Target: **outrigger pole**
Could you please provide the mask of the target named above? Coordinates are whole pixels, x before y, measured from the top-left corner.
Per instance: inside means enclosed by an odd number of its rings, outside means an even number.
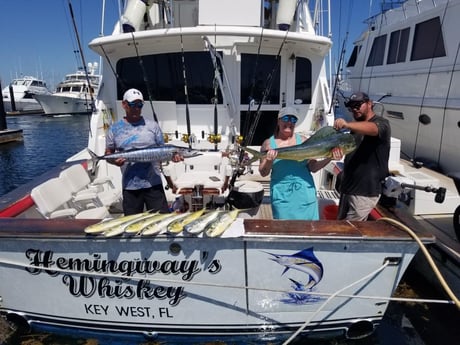
[[[93,90],[89,77],[85,59],[81,44],[77,27],[75,21],[71,0],[68,0],[68,3],[74,29],[80,54],[82,61],[83,67],[85,74],[86,79],[88,86],[90,96],[91,100],[91,111],[93,112],[95,109],[95,102],[93,94]]]

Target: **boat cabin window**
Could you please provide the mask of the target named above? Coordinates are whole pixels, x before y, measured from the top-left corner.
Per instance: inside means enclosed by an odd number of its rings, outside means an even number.
[[[361,45],[355,45],[353,49],[352,54],[351,54],[347,64],[347,67],[351,67],[355,66],[357,58],[358,55],[361,49]]]
[[[302,58],[296,57],[296,65],[295,88],[295,100],[301,100],[303,104],[311,104],[312,92],[312,71],[311,62],[309,59],[301,57]]]
[[[274,133],[277,122],[277,117],[278,111],[263,111],[256,126],[254,134],[251,142],[245,142],[244,145],[255,145],[257,146],[262,145],[263,141],[273,135]],[[241,132],[244,138],[247,138],[250,129],[255,120],[256,111],[252,111],[248,114],[248,110],[240,111],[240,120],[242,132]]]
[[[241,104],[249,104],[250,100],[254,99],[255,103],[259,104],[262,100],[268,81],[268,76],[272,77],[272,84],[268,94],[266,96],[264,104],[280,104],[280,60],[276,60],[276,56],[271,55],[241,54]]]
[[[404,29],[395,31],[391,33],[390,38],[389,49],[387,59],[387,64],[392,64],[400,62],[405,62],[406,58],[408,44],[409,38],[410,28],[406,28]]]
[[[374,39],[370,54],[369,55],[366,66],[368,67],[373,66],[378,66],[383,65],[386,41],[386,35],[383,35],[379,36]]]
[[[181,53],[169,53],[165,54],[147,55],[141,57],[143,68],[140,64],[140,58],[136,57],[132,57],[119,60],[116,67],[116,70],[119,77],[117,85],[118,99],[122,99],[123,93],[129,88],[136,88],[140,90],[146,99],[150,94],[152,100],[163,101],[174,101],[179,104],[185,104],[184,79]],[[212,104],[214,96],[214,67],[209,52],[206,51],[202,52],[184,52],[185,70],[189,104]],[[218,103],[222,103],[222,96],[220,90],[218,90]],[[147,89],[146,82],[149,84]]]
[[[429,20],[417,24],[415,28],[413,44],[411,56],[411,61],[441,57],[446,56],[445,48],[440,19],[438,16]]]

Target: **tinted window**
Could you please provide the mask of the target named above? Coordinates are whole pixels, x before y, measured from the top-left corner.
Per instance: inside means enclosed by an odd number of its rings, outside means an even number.
[[[254,99],[258,104],[262,100],[268,81],[270,74],[272,84],[269,93],[266,97],[265,102],[267,104],[279,104],[280,85],[280,59],[276,59],[276,57],[272,55],[241,54],[241,104],[248,104],[250,99]]]
[[[392,32],[390,38],[389,49],[388,51],[387,64],[393,64],[399,62],[404,62],[406,59],[407,48],[410,29],[406,27],[405,29]]]
[[[354,46],[354,48],[347,64],[347,67],[351,67],[355,66],[355,65],[359,51],[360,51],[361,46]]]
[[[374,40],[368,60],[366,66],[374,66],[383,65],[384,56],[386,40],[386,35],[381,35],[383,36],[376,37]]]
[[[311,64],[310,60],[303,58],[296,58],[296,66],[295,89],[295,99],[297,100],[301,99],[303,104],[310,104],[311,102],[312,87]]]
[[[412,49],[411,58],[412,61],[445,56],[446,55],[439,16],[430,20],[417,24],[415,28],[413,45]]]
[[[130,88],[138,88],[147,100],[150,91],[151,100],[174,101],[180,104],[186,104],[184,86],[184,82],[181,53],[170,53],[163,54],[142,56],[143,69],[138,57],[133,57],[122,59],[117,63],[116,69],[119,77],[117,86],[118,94],[118,99],[122,99],[123,92]],[[214,96],[214,70],[212,61],[209,52],[185,52],[184,56],[189,104],[211,104]],[[218,94],[219,103],[222,103],[222,98],[219,89]],[[142,70],[145,70],[145,78]]]

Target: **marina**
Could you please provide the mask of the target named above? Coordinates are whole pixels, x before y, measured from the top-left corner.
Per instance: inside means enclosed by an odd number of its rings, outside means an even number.
[[[416,168],[400,158],[401,139],[392,138],[389,166],[392,176],[384,183],[384,201],[373,212],[370,220],[361,222],[339,221],[326,213],[337,205],[338,194],[335,188],[341,164],[333,161],[314,175],[321,220],[274,220],[270,206],[270,178],[260,176],[257,155],[263,140],[271,135],[280,106],[293,106],[300,115],[295,129],[316,141],[315,134],[327,132],[322,141],[332,140],[331,127],[335,114],[326,112],[332,102],[325,74],[325,60],[332,41],[316,31],[318,17],[309,12],[317,8],[307,1],[287,1],[279,4],[272,1],[221,1],[218,7],[212,0],[176,1],[171,8],[168,1],[129,1],[112,34],[95,38],[88,46],[103,57],[102,84],[95,103],[96,108],[89,116],[48,117],[22,116],[8,118],[25,131],[24,142],[1,147],[2,163],[18,169],[18,153],[29,151],[30,157],[60,157],[52,164],[46,159],[23,159],[35,169],[20,166],[20,173],[5,169],[3,181],[16,184],[0,192],[0,274],[5,278],[0,283],[0,312],[22,332],[71,339],[94,339],[100,343],[126,343],[159,342],[167,344],[201,343],[332,344],[396,344],[384,337],[395,333],[400,344],[437,344],[424,333],[423,327],[439,327],[438,337],[445,343],[457,343],[460,338],[453,324],[458,318],[458,244],[453,223],[447,222],[460,202],[454,181],[443,174],[437,175],[425,167]],[[142,91],[145,100],[142,115],[159,123],[168,146],[191,153],[180,162],[172,162],[170,153],[162,159],[162,181],[172,213],[163,215],[144,213],[126,217],[121,208],[121,171],[104,157],[107,129],[124,115],[122,99],[125,90],[134,87]],[[440,277],[429,278],[431,288],[417,296],[410,284],[425,284],[430,270],[424,255],[437,255],[435,259],[448,283],[447,288]],[[416,316],[414,305],[429,305],[428,326]],[[29,134],[38,127],[51,146],[44,147]],[[120,154],[145,157],[145,149]],[[248,14],[243,19],[237,9],[244,4]],[[450,317],[448,323],[439,321],[439,312]],[[173,192],[169,180],[178,188]],[[190,210],[180,208],[188,203]],[[53,134],[45,136],[49,127]]]

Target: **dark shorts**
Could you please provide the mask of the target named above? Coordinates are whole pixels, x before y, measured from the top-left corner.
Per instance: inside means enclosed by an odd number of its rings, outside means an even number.
[[[165,194],[162,185],[157,185],[150,188],[141,189],[137,190],[123,190],[123,209],[125,215],[135,214],[144,212],[145,210],[154,211],[160,211],[161,213],[165,213],[169,212],[168,206]]]

